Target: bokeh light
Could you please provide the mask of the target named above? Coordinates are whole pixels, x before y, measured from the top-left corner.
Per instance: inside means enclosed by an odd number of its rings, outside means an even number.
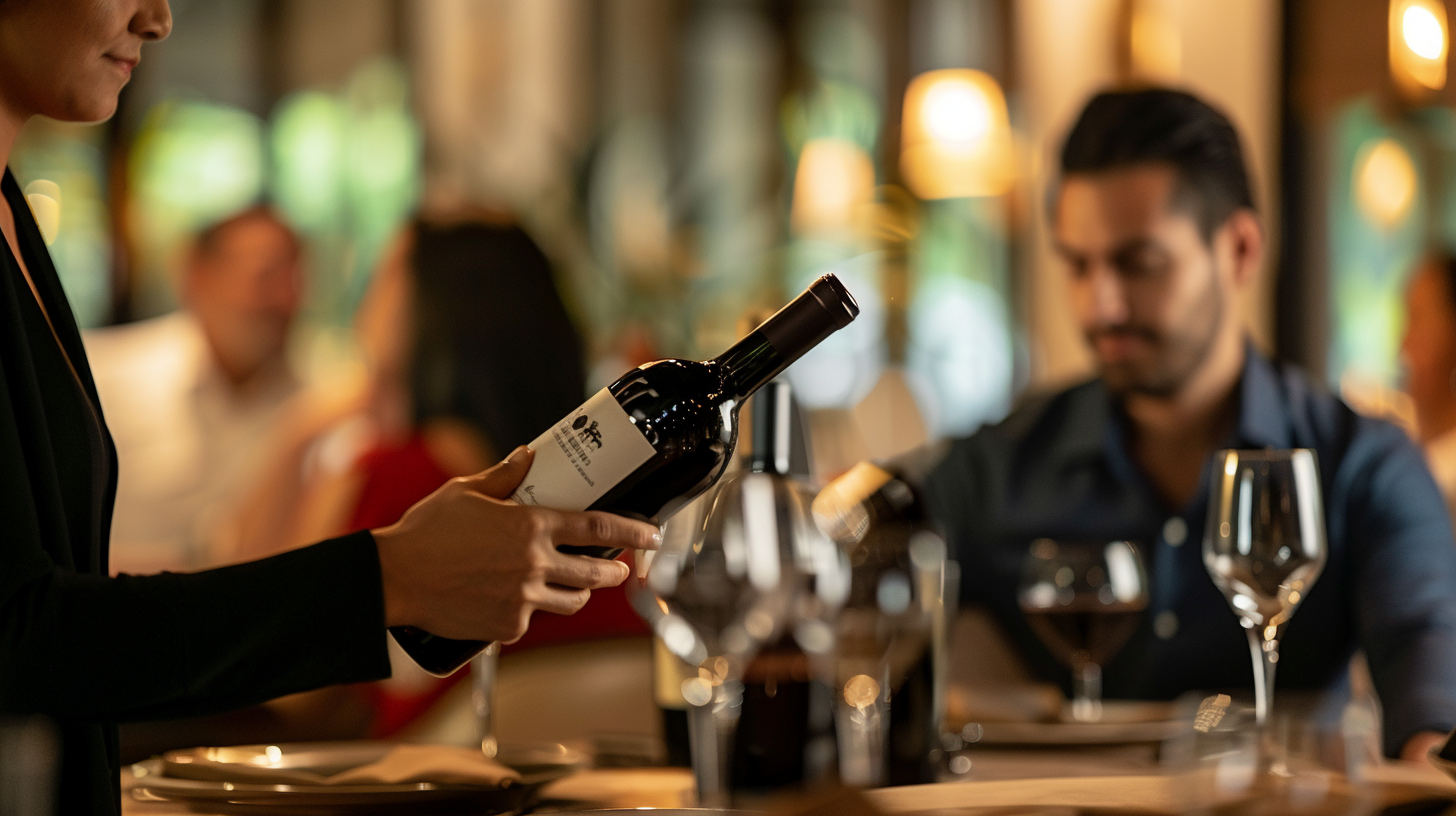
[[[907,185],[916,196],[925,200],[1002,195],[1010,188],[1014,166],[1009,119],[1004,95],[995,80],[982,71],[955,69],[929,71],[914,78],[906,89],[902,140],[901,169]]]
[[[1386,230],[1396,227],[1409,215],[1417,195],[1418,181],[1416,169],[1410,153],[1398,142],[1391,138],[1381,138],[1363,147],[1355,162],[1354,194],[1361,211],[1372,223]]]

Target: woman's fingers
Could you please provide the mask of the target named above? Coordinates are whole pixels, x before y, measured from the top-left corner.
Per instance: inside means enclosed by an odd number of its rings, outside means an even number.
[[[661,535],[659,529],[651,524],[600,511],[590,511],[577,513],[552,512],[550,521],[552,542],[556,545],[590,546],[614,549],[635,549],[656,550],[661,544]]]
[[[564,615],[571,615],[581,610],[590,598],[590,591],[585,589],[572,589],[550,585],[546,585],[539,592],[539,597],[531,604],[538,610]]]
[[[580,555],[570,555],[557,552],[546,570],[545,578],[546,582],[572,588],[589,589],[602,589],[619,585],[630,575],[630,569],[625,563]]]

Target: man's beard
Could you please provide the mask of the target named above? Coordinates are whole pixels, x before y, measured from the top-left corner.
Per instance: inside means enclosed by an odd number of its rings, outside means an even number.
[[[1214,275],[1205,294],[1183,319],[1176,322],[1173,330],[1165,333],[1148,327],[1124,324],[1091,330],[1087,334],[1088,341],[1094,344],[1098,337],[1107,334],[1133,334],[1146,340],[1152,347],[1152,353],[1148,359],[1109,363],[1098,361],[1101,377],[1110,391],[1121,396],[1136,395],[1166,398],[1179,392],[1204,364],[1212,352],[1222,321],[1225,306],[1223,294]]]

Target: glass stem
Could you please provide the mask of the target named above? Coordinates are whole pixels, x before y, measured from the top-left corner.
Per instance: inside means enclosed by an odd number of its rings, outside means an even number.
[[[840,778],[843,783],[852,787],[872,788],[884,785],[886,780],[885,751],[886,733],[885,722],[888,718],[888,707],[878,699],[870,705],[860,708],[850,705],[841,698],[836,705],[836,728],[839,745]]]
[[[1085,660],[1076,665],[1073,671],[1074,695],[1072,710],[1073,719],[1082,722],[1092,722],[1100,720],[1102,712],[1102,672],[1099,664],[1089,660]]]
[[[726,681],[714,687],[713,699],[706,704],[690,707],[689,732],[692,763],[698,797],[698,807],[727,808],[730,804],[730,771],[732,740],[741,708],[741,685],[734,681]]]
[[[1247,630],[1253,664],[1256,710],[1256,721],[1261,726],[1267,726],[1273,702],[1274,685],[1279,646],[1278,633],[1274,632],[1272,637],[1267,637],[1265,629],[1251,628]]]

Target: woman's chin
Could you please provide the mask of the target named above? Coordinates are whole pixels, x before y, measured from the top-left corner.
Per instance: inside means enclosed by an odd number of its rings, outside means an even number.
[[[118,95],[126,83],[111,77],[96,81],[82,91],[65,94],[54,94],[54,103],[38,111],[42,115],[64,122],[91,123],[104,121],[112,117],[118,109]]]
[[[118,104],[117,97],[113,95],[106,99],[88,100],[82,103],[68,105],[57,111],[43,111],[44,115],[63,122],[82,123],[98,123],[109,119],[117,112]]]

